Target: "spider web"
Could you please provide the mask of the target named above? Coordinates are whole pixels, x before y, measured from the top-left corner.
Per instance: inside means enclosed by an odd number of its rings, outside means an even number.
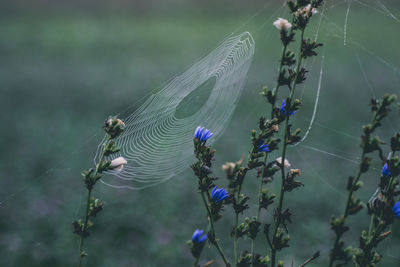
[[[140,189],[161,183],[183,172],[194,161],[193,150],[193,130],[199,125],[204,125],[212,130],[215,137],[220,136],[226,127],[235,108],[246,80],[246,75],[250,66],[254,52],[254,41],[250,33],[246,32],[237,36],[230,37],[208,55],[196,63],[186,71],[172,80],[169,84],[148,99],[138,110],[125,119],[125,131],[115,141],[121,151],[109,159],[122,156],[128,160],[128,164],[120,171],[111,172],[123,182],[118,184],[111,184],[102,179],[103,183],[116,188]],[[204,105],[192,115],[184,118],[177,118],[175,114],[180,103],[189,95],[207,81],[215,77],[215,82],[209,97]],[[96,158],[99,158],[104,143],[100,143]]]

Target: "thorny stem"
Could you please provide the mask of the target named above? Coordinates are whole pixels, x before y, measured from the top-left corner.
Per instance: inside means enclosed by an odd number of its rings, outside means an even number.
[[[211,213],[206,199],[204,195],[204,192],[201,192],[202,199],[207,211],[208,216],[210,224],[211,229],[212,239],[213,239],[212,244],[214,244],[223,260],[226,266],[226,267],[230,267],[230,265],[225,256],[220,246],[216,237],[215,232],[212,214]]]
[[[364,147],[361,154],[359,168],[357,175],[354,180],[352,186],[349,191],[348,198],[347,198],[345,211],[343,216],[345,221],[349,214],[350,205],[352,197],[353,194],[356,187],[356,185],[360,178],[362,173],[362,165],[365,159],[365,147]],[[329,263],[329,267],[333,267],[334,257],[334,253],[332,252],[336,251],[342,234],[337,234],[335,240],[330,257]],[[377,113],[375,111],[373,117],[372,122],[376,121],[376,117]],[[368,140],[371,133],[369,132],[367,133],[366,134],[365,139]]]
[[[86,253],[84,251],[84,240],[86,236],[86,233],[89,220],[89,216],[90,200],[91,196],[92,188],[88,189],[88,195],[87,199],[86,208],[85,221],[83,226],[82,233],[80,236],[80,245],[79,252],[80,250],[78,261],[78,267],[82,266],[83,257],[84,258]],[[97,163],[93,178],[94,177],[96,177],[99,171],[100,166],[104,159],[105,155],[105,148],[110,140],[112,139],[109,135],[107,139],[104,144],[101,156],[100,155],[99,163]]]
[[[282,150],[281,165],[280,163],[281,173],[281,188],[280,193],[279,202],[276,214],[277,214],[277,218],[275,222],[275,227],[274,232],[272,238],[274,239],[281,223],[281,215],[284,197],[285,191],[284,187],[285,181],[285,174],[284,165],[286,153],[287,146],[289,118],[289,113],[287,112],[285,121],[284,136],[284,141]],[[304,36],[304,29],[302,29],[301,32],[300,44],[300,48],[298,62],[296,69],[296,74],[293,81],[293,85],[291,87],[289,98],[286,104],[288,108],[290,106],[295,90],[299,73],[300,71],[302,60],[303,59],[302,54],[301,48]],[[273,245],[271,248],[272,253],[271,258],[271,267],[275,267],[275,263],[277,250]]]

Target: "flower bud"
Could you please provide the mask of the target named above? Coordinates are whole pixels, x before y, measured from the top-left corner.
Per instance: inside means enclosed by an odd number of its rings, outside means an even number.
[[[119,157],[114,159],[111,161],[111,166],[113,170],[120,171],[124,168],[122,167],[128,163],[126,159],[123,157]]]
[[[287,32],[292,26],[292,24],[287,20],[282,18],[278,18],[273,24],[278,30],[282,32],[282,31]]]

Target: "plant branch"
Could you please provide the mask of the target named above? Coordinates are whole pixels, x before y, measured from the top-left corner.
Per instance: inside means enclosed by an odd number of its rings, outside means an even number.
[[[211,243],[214,244],[218,251],[226,266],[226,267],[230,267],[230,265],[225,256],[220,246],[216,237],[215,232],[214,226],[213,219],[211,212],[209,208],[208,203],[204,195],[204,192],[201,192],[202,199],[207,211],[208,216],[210,224],[211,229],[212,239]]]
[[[281,223],[281,216],[282,210],[285,191],[284,185],[285,183],[285,169],[284,165],[286,153],[287,146],[289,118],[289,112],[287,112],[286,115],[284,133],[284,141],[282,150],[281,165],[280,163],[281,173],[281,187],[278,206],[277,211],[277,218],[275,222],[275,227],[272,238],[274,239]],[[298,57],[298,63],[296,69],[296,73],[293,81],[293,85],[291,87],[289,98],[286,104],[287,107],[289,107],[291,103],[295,90],[303,58],[301,48],[304,36],[304,29],[302,29],[301,32],[300,45],[300,49]],[[272,245],[271,266],[274,267],[275,264],[277,249]]]

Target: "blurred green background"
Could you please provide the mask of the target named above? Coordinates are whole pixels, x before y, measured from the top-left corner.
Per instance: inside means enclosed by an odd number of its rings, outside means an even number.
[[[250,130],[256,127],[257,118],[269,109],[259,95],[263,85],[273,87],[280,50],[279,36],[271,23],[279,16],[289,16],[281,1],[142,0],[94,1],[2,1],[0,11],[0,82],[2,95],[0,101],[2,123],[0,141],[0,266],[75,266],[78,254],[78,237],[72,234],[71,222],[83,214],[85,191],[79,171],[92,166],[95,150],[103,135],[101,127],[104,119],[111,114],[129,115],[153,92],[161,88],[172,77],[180,73],[232,33],[251,32],[256,42],[256,52],[246,86],[228,129],[214,144],[217,150],[214,169],[221,186],[226,184],[219,166],[225,162],[237,160],[248,152]],[[310,78],[298,92],[305,106],[295,117],[295,125],[306,131],[313,112],[319,76],[322,71],[320,98],[314,124],[307,139],[300,145],[289,150],[289,158],[293,166],[302,169],[305,187],[289,194],[285,205],[293,211],[294,224],[290,225],[291,247],[280,254],[287,266],[298,266],[319,249],[323,256],[308,266],[325,266],[333,236],[328,223],[330,216],[342,212],[345,200],[344,188],[348,176],[354,174],[359,153],[361,126],[369,120],[369,99],[387,92],[398,93],[400,88],[399,75],[400,5],[397,1],[381,0],[350,1],[328,0],[324,8],[314,20],[307,35],[324,43],[319,58],[305,62],[310,70]],[[206,220],[194,178],[188,166],[188,171],[159,186],[137,191],[111,189],[101,184],[96,186],[95,195],[106,202],[105,210],[96,218],[92,236],[86,242],[87,266],[192,266],[192,259],[185,242],[196,228],[206,228]],[[380,266],[400,266],[400,226],[398,221],[393,228],[393,236],[379,248],[384,258]],[[232,246],[229,234],[232,223],[231,207],[226,207],[224,219],[217,223],[217,230],[227,254],[232,256]],[[363,178],[367,186],[359,194],[366,202],[377,187],[380,161],[374,160],[375,169]],[[400,126],[399,115],[396,110],[378,133],[386,141]],[[346,237],[354,240],[369,223],[365,213],[348,221],[353,227]],[[246,181],[245,193],[254,194],[257,182],[254,175],[249,175]],[[215,249],[204,250],[203,259],[216,259],[215,267],[220,265]],[[260,237],[257,241],[257,252],[264,253],[265,241]],[[240,249],[250,249],[250,240],[240,241]],[[261,215],[264,222],[271,219],[268,212]],[[255,214],[253,208],[245,217]],[[275,183],[270,190],[277,191]]]

